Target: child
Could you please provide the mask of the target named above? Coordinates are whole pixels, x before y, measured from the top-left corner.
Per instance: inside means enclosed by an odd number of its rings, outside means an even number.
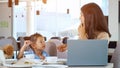
[[[45,47],[45,42],[44,37],[40,34],[36,33],[30,36],[30,40],[28,40],[24,41],[24,43],[21,49],[20,50],[20,51],[17,57],[19,59],[23,57],[24,52],[29,45],[31,49],[32,50],[28,51],[29,52],[24,55],[29,54],[33,54],[36,56],[33,58],[38,59],[44,60],[47,55],[48,57],[48,54],[44,51]]]

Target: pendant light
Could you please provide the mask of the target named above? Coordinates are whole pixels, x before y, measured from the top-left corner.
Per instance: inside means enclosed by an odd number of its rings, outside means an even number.
[[[38,9],[36,12],[36,15],[40,15],[40,11]]]
[[[42,0],[42,1],[45,5],[47,2],[47,0]]]
[[[8,0],[8,7],[12,7],[12,0]]]
[[[67,14],[69,14],[69,9],[67,9]]]
[[[15,0],[15,5],[19,5],[19,0]]]

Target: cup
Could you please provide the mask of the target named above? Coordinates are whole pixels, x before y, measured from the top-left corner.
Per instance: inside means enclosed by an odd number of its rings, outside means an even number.
[[[55,56],[49,56],[51,57],[46,57],[46,61],[49,63],[56,63],[58,58]]]
[[[33,54],[27,54],[26,56],[25,54],[25,58],[32,59],[34,59],[35,55]]]
[[[5,58],[3,50],[0,50],[0,63],[5,63]]]

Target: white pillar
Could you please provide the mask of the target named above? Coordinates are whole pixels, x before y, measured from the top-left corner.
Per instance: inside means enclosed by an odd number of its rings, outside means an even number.
[[[26,35],[28,35],[28,36],[34,33],[34,11],[33,13],[34,9],[34,8],[31,1],[27,1],[27,30],[26,28],[27,32],[26,30]]]
[[[118,33],[119,35],[118,24],[118,0],[109,0],[109,26],[110,32],[112,36],[110,40],[113,41],[118,41],[119,37]]]

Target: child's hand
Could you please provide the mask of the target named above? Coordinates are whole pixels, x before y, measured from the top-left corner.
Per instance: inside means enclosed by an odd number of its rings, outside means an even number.
[[[46,59],[45,58],[45,56],[41,55],[40,58],[42,60]]]
[[[30,40],[26,40],[25,42],[24,40],[24,45],[22,46],[28,47],[31,43],[31,41]]]
[[[35,50],[35,54],[38,55],[41,60],[44,60],[45,58],[46,57],[42,55],[42,51],[38,50]]]

